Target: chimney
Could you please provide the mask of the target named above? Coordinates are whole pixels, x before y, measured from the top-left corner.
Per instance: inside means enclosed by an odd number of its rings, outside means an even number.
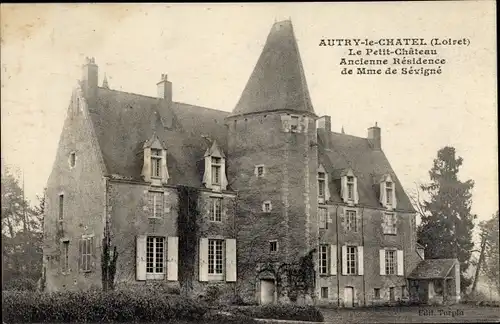
[[[161,79],[157,84],[157,94],[158,98],[166,100],[168,104],[172,104],[172,84],[169,80],[168,82],[168,78],[167,74],[163,74],[161,75]]]
[[[95,59],[92,57],[86,57],[86,61],[82,68],[83,75],[82,76],[82,88],[85,97],[90,104],[97,97],[98,79],[98,67],[95,63]]]
[[[378,126],[376,121],[375,126],[368,128],[368,138],[372,144],[373,149],[376,150],[381,150],[381,130]]]
[[[318,119],[317,126],[318,129],[324,129],[329,132],[331,132],[331,117],[326,115],[324,116],[323,116]]]

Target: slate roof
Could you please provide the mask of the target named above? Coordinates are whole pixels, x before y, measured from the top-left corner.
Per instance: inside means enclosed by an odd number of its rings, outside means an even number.
[[[458,263],[457,259],[428,259],[420,262],[417,266],[407,278],[414,279],[442,279],[448,276],[453,266]]]
[[[340,133],[331,132],[329,133],[323,129],[318,129],[318,136],[319,144],[318,149],[319,161],[330,176],[330,189],[331,201],[337,203],[342,202],[340,195],[340,176],[346,169],[351,168],[357,178],[359,199],[359,204],[374,207],[381,207],[378,196],[380,190],[379,181],[383,175],[390,174],[395,184],[397,203],[397,210],[402,210],[414,213],[414,209],[400,182],[390,164],[383,151],[373,149],[368,139]]]
[[[236,106],[231,115],[236,115],[267,111],[287,109],[302,112],[314,113],[300,56],[291,21],[282,21],[274,23],[268,36],[262,52]]]
[[[202,183],[202,177],[197,166],[211,142],[203,137],[215,140],[225,151],[226,145],[226,129],[224,125],[224,118],[229,114],[227,112],[175,102],[169,107],[161,99],[102,88],[98,88],[97,106],[89,111],[108,173],[123,178],[133,180],[141,180],[141,173],[143,161],[143,144],[155,132],[161,141],[166,145],[167,153],[167,166],[169,170],[170,183],[201,187]]]

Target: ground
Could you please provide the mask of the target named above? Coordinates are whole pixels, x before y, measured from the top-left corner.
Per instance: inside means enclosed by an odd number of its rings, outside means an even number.
[[[348,324],[353,323],[463,323],[492,322],[500,322],[500,308],[496,307],[486,307],[460,304],[460,305],[437,307],[439,306],[430,306],[394,307],[390,307],[350,309],[344,309],[338,310],[321,308],[326,323],[344,323]]]

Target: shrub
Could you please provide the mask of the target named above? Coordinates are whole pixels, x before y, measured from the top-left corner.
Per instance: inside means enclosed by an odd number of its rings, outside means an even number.
[[[100,291],[91,291],[83,292],[74,292],[43,293],[37,292],[2,292],[2,305],[3,321],[8,322],[22,322],[26,323],[41,322],[101,322],[158,321],[165,321],[173,319],[196,320],[202,319],[209,308],[202,303],[195,302],[190,299],[151,291],[147,292],[115,291],[104,292]]]
[[[279,304],[275,305],[249,306],[236,307],[232,307],[231,311],[236,314],[240,314],[255,318],[266,319],[289,320],[306,321],[323,322],[324,320],[323,316],[319,309],[313,306],[306,306],[290,304]]]
[[[36,281],[32,279],[28,278],[18,278],[20,279],[16,279],[8,281],[4,284],[3,290],[8,291],[35,291],[38,289],[38,285]]]

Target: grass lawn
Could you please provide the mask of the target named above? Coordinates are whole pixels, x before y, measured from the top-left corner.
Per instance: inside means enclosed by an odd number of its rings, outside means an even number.
[[[431,306],[383,307],[377,308],[343,309],[338,310],[321,308],[326,323],[428,323],[457,323],[500,322],[500,308],[496,307],[487,307],[461,304],[450,306]]]

